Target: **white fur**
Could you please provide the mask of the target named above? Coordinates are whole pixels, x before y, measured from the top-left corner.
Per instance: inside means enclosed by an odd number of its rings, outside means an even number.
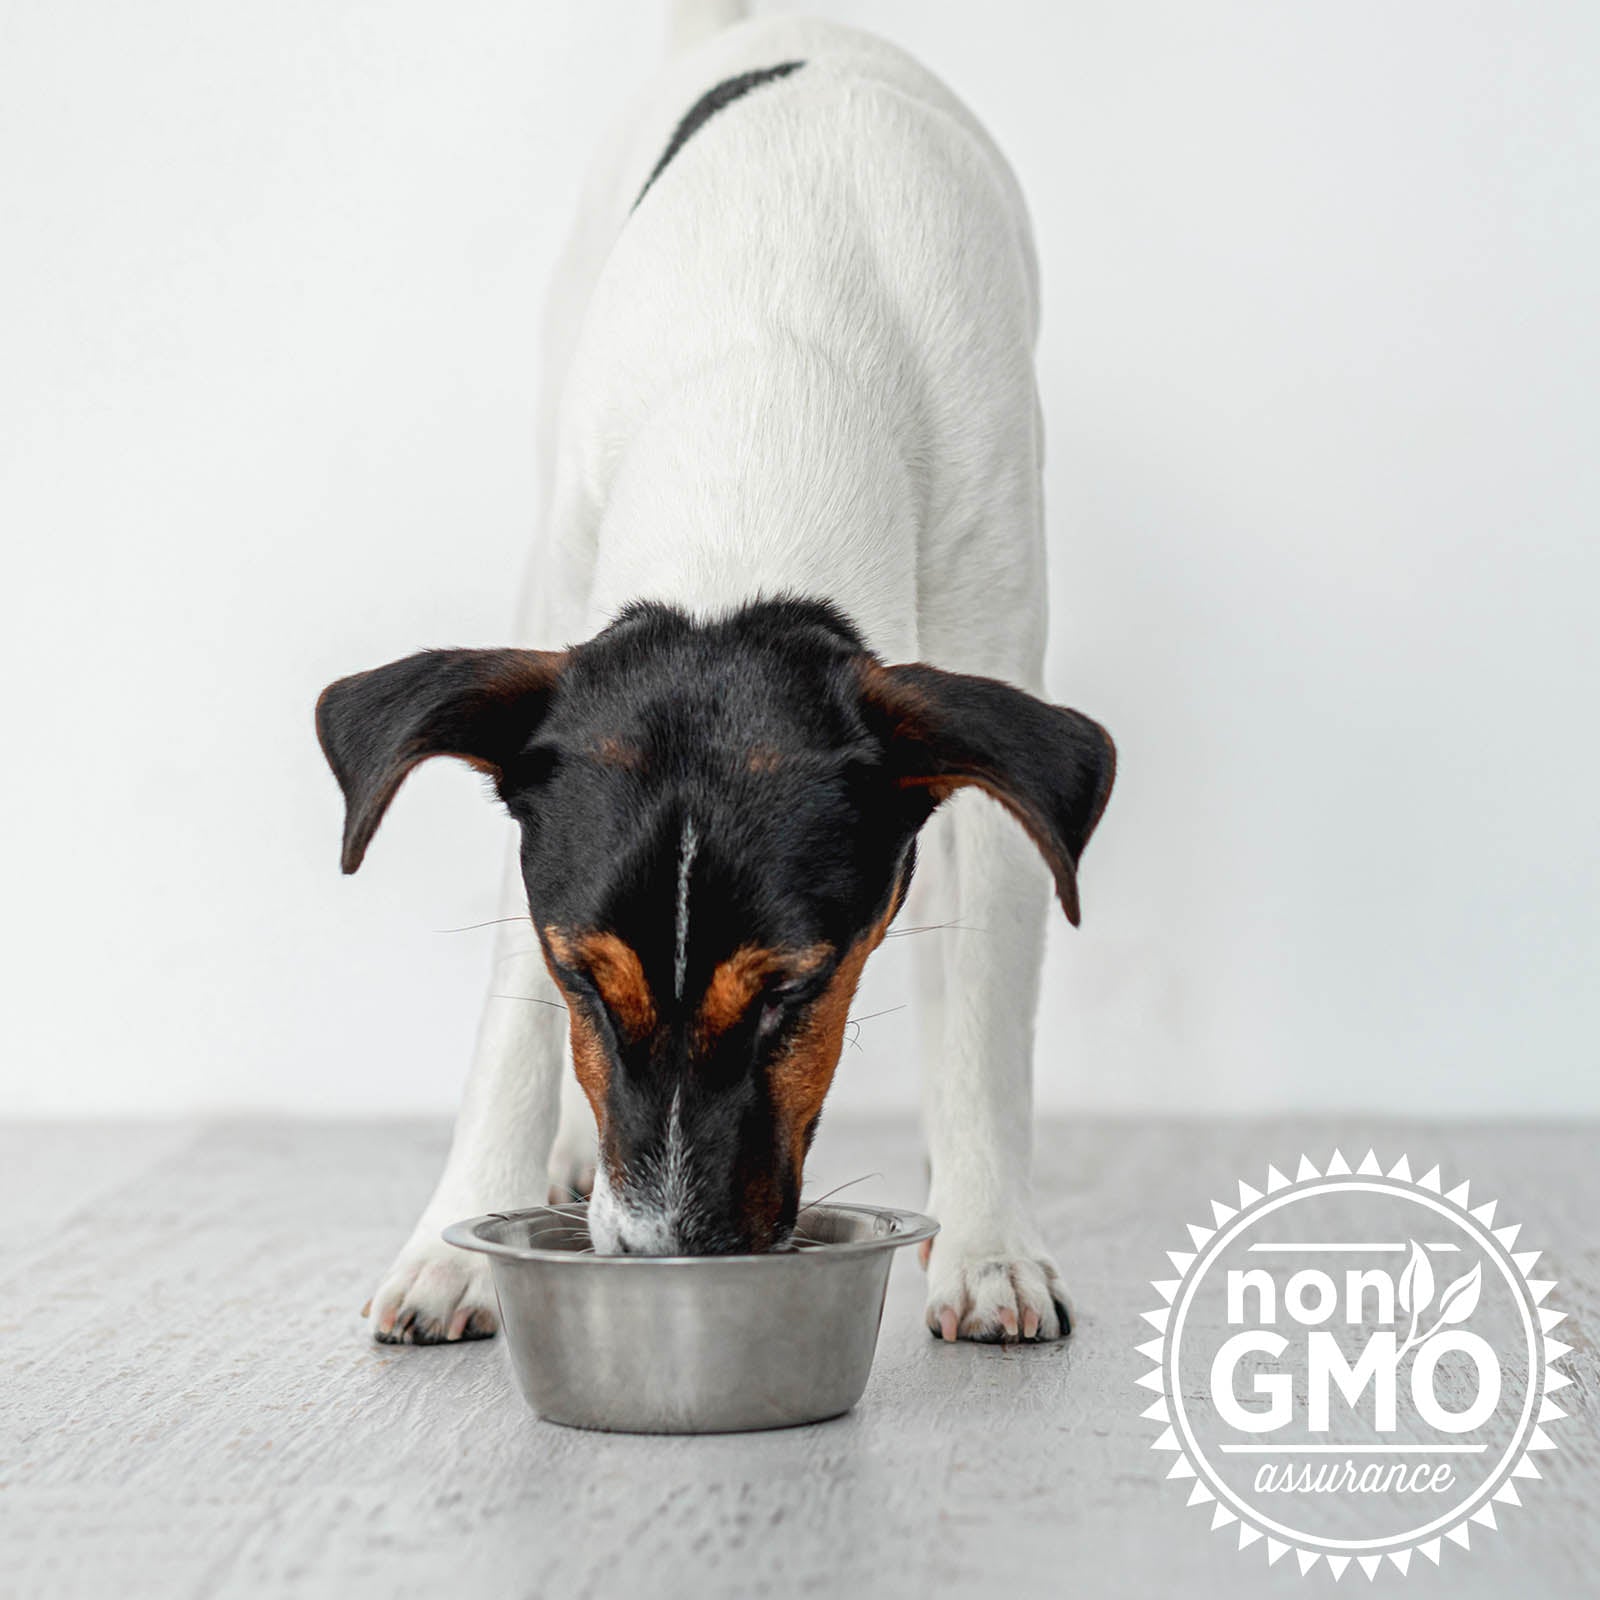
[[[683,825],[678,866],[675,918],[674,997],[682,999],[687,960],[690,916],[690,877],[699,839],[691,819],[686,818]]]
[[[1042,444],[1033,365],[1038,283],[1028,220],[1013,176],[982,128],[944,86],[896,47],[839,25],[784,17],[735,26],[671,60],[600,152],[550,300],[542,457],[551,491],[545,540],[533,563],[524,639],[550,647],[592,636],[626,600],[659,598],[711,616],[763,592],[821,593],[841,605],[884,657],[997,676],[1039,693],[1046,622],[1040,474]],[[1052,1335],[1058,1282],[1033,1225],[1028,1180],[1032,1023],[1049,895],[1047,872],[1015,825],[989,800],[966,794],[946,804],[925,832],[919,920],[936,904],[971,930],[919,936],[934,1209],[944,1227],[931,1259],[929,1321],[972,1333],[1033,1320]],[[578,1127],[556,1126],[565,1018],[553,1007],[490,999],[454,1147],[440,1186],[389,1284],[403,1282],[414,1259],[436,1264],[438,1226],[476,1211],[542,1201],[553,1139],[558,1186],[593,1164],[593,1120],[572,1095]],[[757,89],[700,128],[633,212],[629,211],[681,116],[706,88],[736,73],[798,59],[804,69]],[[501,941],[494,990],[558,1001],[525,923]],[[655,1222],[624,1215],[600,1174],[593,1213],[603,1244]],[[478,1257],[456,1260],[458,1305],[493,1305]],[[680,30],[691,36],[710,13],[699,5]]]
[[[612,1176],[603,1162],[596,1165],[594,1188],[587,1216],[590,1236],[597,1254],[628,1253],[659,1256],[677,1254],[677,1222],[693,1204],[692,1179],[682,1115],[681,1092],[675,1092],[668,1116],[668,1125],[661,1157],[645,1171],[627,1173],[627,1199],[613,1186]]]

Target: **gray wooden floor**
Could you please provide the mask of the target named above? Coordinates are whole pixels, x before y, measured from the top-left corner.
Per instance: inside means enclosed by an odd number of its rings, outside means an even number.
[[[355,1313],[423,1202],[443,1155],[443,1125],[272,1122],[0,1127],[0,1593],[36,1600],[65,1596],[667,1596],[1228,1595],[1328,1592],[1332,1578],[1235,1550],[1163,1483],[1138,1387],[1148,1283],[1213,1195],[1300,1152],[1408,1155],[1418,1172],[1437,1159],[1521,1221],[1568,1311],[1569,1419],[1521,1509],[1433,1568],[1378,1579],[1411,1595],[1600,1594],[1600,1379],[1593,1336],[1600,1314],[1600,1132],[1594,1127],[1401,1127],[1354,1123],[1044,1123],[1037,1134],[1045,1219],[1073,1293],[1080,1326],[1068,1345],[1019,1350],[935,1344],[920,1328],[920,1276],[909,1260],[896,1266],[875,1373],[863,1402],[848,1418],[786,1433],[689,1439],[588,1435],[536,1422],[513,1390],[499,1342],[452,1348],[378,1348]],[[921,1157],[909,1123],[828,1125],[809,1189],[874,1172],[851,1196],[915,1204],[922,1194]]]

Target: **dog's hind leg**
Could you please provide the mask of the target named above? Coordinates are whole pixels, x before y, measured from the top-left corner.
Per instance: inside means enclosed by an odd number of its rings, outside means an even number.
[[[444,1172],[419,1221],[370,1302],[375,1337],[381,1342],[430,1344],[490,1336],[499,1320],[486,1257],[447,1246],[438,1235],[446,1224],[481,1213],[546,1203],[550,1153],[557,1126],[560,1078],[566,1051],[568,1013],[547,972],[527,911],[519,873],[507,885],[507,912],[519,918],[502,926],[475,1053]]]

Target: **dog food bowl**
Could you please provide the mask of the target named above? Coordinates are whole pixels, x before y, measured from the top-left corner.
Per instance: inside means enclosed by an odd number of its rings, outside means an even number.
[[[934,1236],[938,1224],[917,1213],[855,1204],[820,1204],[802,1211],[796,1232],[806,1244],[771,1254],[680,1257],[593,1254],[586,1225],[586,1204],[574,1203],[492,1214],[451,1225],[442,1235],[449,1244],[489,1255],[506,1343],[520,1389],[541,1418],[570,1426],[628,1432],[695,1433],[777,1428],[821,1420],[845,1412],[859,1399],[870,1373],[893,1253]]]

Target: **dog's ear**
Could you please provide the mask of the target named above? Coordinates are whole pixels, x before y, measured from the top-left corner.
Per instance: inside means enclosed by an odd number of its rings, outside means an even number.
[[[862,669],[864,704],[870,721],[883,740],[890,776],[899,789],[926,791],[935,806],[960,787],[976,786],[998,801],[1020,822],[1050,866],[1063,910],[1072,925],[1080,923],[1076,865],[1108,802],[1115,774],[1115,746],[1104,728],[1074,710],[1053,706],[996,679],[950,673],[922,664],[886,666],[870,659]]]
[[[385,811],[408,772],[421,761],[439,755],[457,756],[500,780],[505,764],[518,754],[542,719],[567,657],[564,653],[514,649],[430,650],[332,683],[317,700],[316,725],[321,746],[345,797],[346,811],[341,863],[344,873],[356,872]]]

